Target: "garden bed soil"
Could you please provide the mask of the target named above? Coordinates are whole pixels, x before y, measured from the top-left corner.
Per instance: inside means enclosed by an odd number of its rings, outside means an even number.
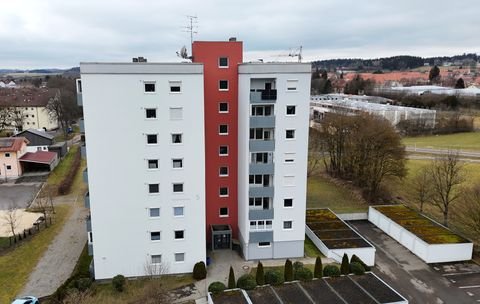
[[[311,302],[300,287],[295,283],[287,283],[289,284],[285,284],[278,286],[273,287],[275,291],[280,297],[283,303],[286,304],[312,303]]]
[[[402,298],[371,273],[367,273],[363,275],[350,276],[350,278],[356,282],[370,293],[378,302],[383,303],[392,303],[404,301],[404,299]]]
[[[267,287],[258,287],[253,290],[247,291],[247,293],[254,304],[281,304],[281,303],[277,298],[270,286],[265,286]]]
[[[307,226],[312,230],[346,230],[350,228],[342,222],[340,221],[335,221],[333,222],[307,222]]]
[[[235,290],[231,291],[226,291],[219,294],[213,295],[212,294],[212,299],[215,304],[248,304],[248,303],[240,290]]]
[[[349,303],[362,304],[376,304],[376,301],[373,299],[351,280],[346,276],[340,276],[342,277],[330,278],[325,278],[325,280],[345,301]]]
[[[358,234],[355,232],[351,230],[317,230],[313,231],[317,237],[319,237],[322,241],[324,240],[328,240],[345,239],[358,238]]]
[[[371,248],[371,245],[361,238],[354,238],[350,239],[328,240],[322,240],[322,241],[328,249],[337,249],[358,248]]]
[[[301,282],[302,287],[306,290],[312,299],[317,303],[340,304],[345,304],[330,288],[323,279],[316,280],[305,282]]]

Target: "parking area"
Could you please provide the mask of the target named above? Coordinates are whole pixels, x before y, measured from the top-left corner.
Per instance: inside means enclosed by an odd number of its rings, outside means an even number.
[[[41,183],[16,184],[10,183],[0,184],[0,210],[4,210],[8,209],[12,205],[18,208],[26,208],[38,191],[40,189]]]
[[[376,247],[376,265],[373,270],[377,275],[389,284],[412,303],[421,303],[444,304],[450,303],[463,304],[480,303],[480,287],[473,287],[480,284],[480,276],[477,272],[477,266],[473,264],[464,263],[435,265],[428,265],[408,250],[368,221],[351,221],[350,224],[364,237]],[[458,267],[452,267],[452,265],[458,265]],[[465,267],[471,264],[471,268]]]

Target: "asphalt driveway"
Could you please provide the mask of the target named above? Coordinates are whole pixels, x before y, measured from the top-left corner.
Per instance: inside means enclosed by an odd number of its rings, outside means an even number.
[[[425,304],[448,304],[452,303],[459,304],[476,303],[480,302],[480,298],[478,294],[471,292],[472,290],[463,288],[450,280],[440,271],[435,268],[435,265],[430,266],[421,260],[404,247],[367,221],[355,221],[350,223],[356,229],[376,247],[376,265],[374,269],[375,273],[389,284],[412,303]],[[476,280],[480,286],[480,276]],[[471,281],[467,284],[477,284]]]
[[[40,187],[41,183],[21,184],[0,184],[0,210],[5,210],[9,208],[12,204],[18,208],[26,208],[38,191]]]

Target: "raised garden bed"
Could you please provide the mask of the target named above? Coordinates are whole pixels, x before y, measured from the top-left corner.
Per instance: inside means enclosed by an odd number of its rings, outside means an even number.
[[[347,276],[340,276],[342,277],[330,278],[326,278],[325,280],[345,301],[349,303],[364,304],[376,304],[376,301],[366,293],[358,286]]]
[[[247,300],[245,298],[241,290],[229,290],[215,295],[211,295],[211,297],[213,301],[213,303],[218,304],[249,304]]]
[[[289,283],[273,287],[275,291],[280,297],[281,298],[283,303],[287,304],[310,303],[312,303],[311,302],[303,291],[297,284],[298,283]]]
[[[371,206],[369,209],[369,221],[378,227],[427,263],[436,263],[471,260],[473,248],[473,243],[462,237],[452,232],[452,231],[431,219],[414,211],[403,205],[391,205],[387,206]]]
[[[324,255],[337,261],[341,262],[343,255],[346,254],[350,257],[354,254],[364,261],[368,266],[373,266],[375,257],[375,248],[367,241],[329,209],[309,209],[306,213],[306,234],[310,239]]]
[[[251,300],[253,304],[281,304],[281,303],[277,298],[270,286],[266,286],[264,287],[258,287],[253,290],[248,291],[247,293]]]
[[[326,283],[323,279],[316,280],[305,282],[301,282],[302,287],[306,290],[312,299],[317,303],[341,304],[345,304],[332,290]]]
[[[363,288],[368,291],[368,293],[380,303],[396,303],[401,302],[406,300],[395,291],[387,286],[374,275],[371,273],[366,273],[365,275],[353,276],[348,277],[353,280]]]

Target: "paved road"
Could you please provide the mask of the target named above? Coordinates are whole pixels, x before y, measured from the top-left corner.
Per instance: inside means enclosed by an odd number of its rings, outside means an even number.
[[[355,229],[356,229],[376,247],[376,266],[373,271],[383,279],[390,284],[401,294],[409,300],[409,303],[416,304],[470,304],[475,302],[480,299],[474,295],[470,296],[465,290],[459,288],[427,264],[414,255],[404,247],[367,221],[350,222]]]
[[[40,187],[41,183],[31,183],[19,185],[13,184],[13,182],[8,183],[0,185],[0,210],[5,210],[9,208],[12,204],[19,208],[26,208],[36,194]]]
[[[428,154],[443,155],[447,154],[451,151],[456,152],[455,148],[450,150],[447,149],[423,148],[411,146],[407,146],[406,149],[407,153],[408,152],[423,154]],[[462,150],[458,151],[458,155],[462,158],[480,158],[480,152],[476,151],[460,151]]]
[[[65,280],[69,278],[86,243],[85,217],[88,211],[83,207],[80,198],[74,203],[74,210],[61,231],[52,242],[35,268],[30,275],[28,282],[19,296],[28,295],[34,295],[38,297],[42,297],[52,294]],[[56,203],[71,203],[72,197],[59,197]]]

